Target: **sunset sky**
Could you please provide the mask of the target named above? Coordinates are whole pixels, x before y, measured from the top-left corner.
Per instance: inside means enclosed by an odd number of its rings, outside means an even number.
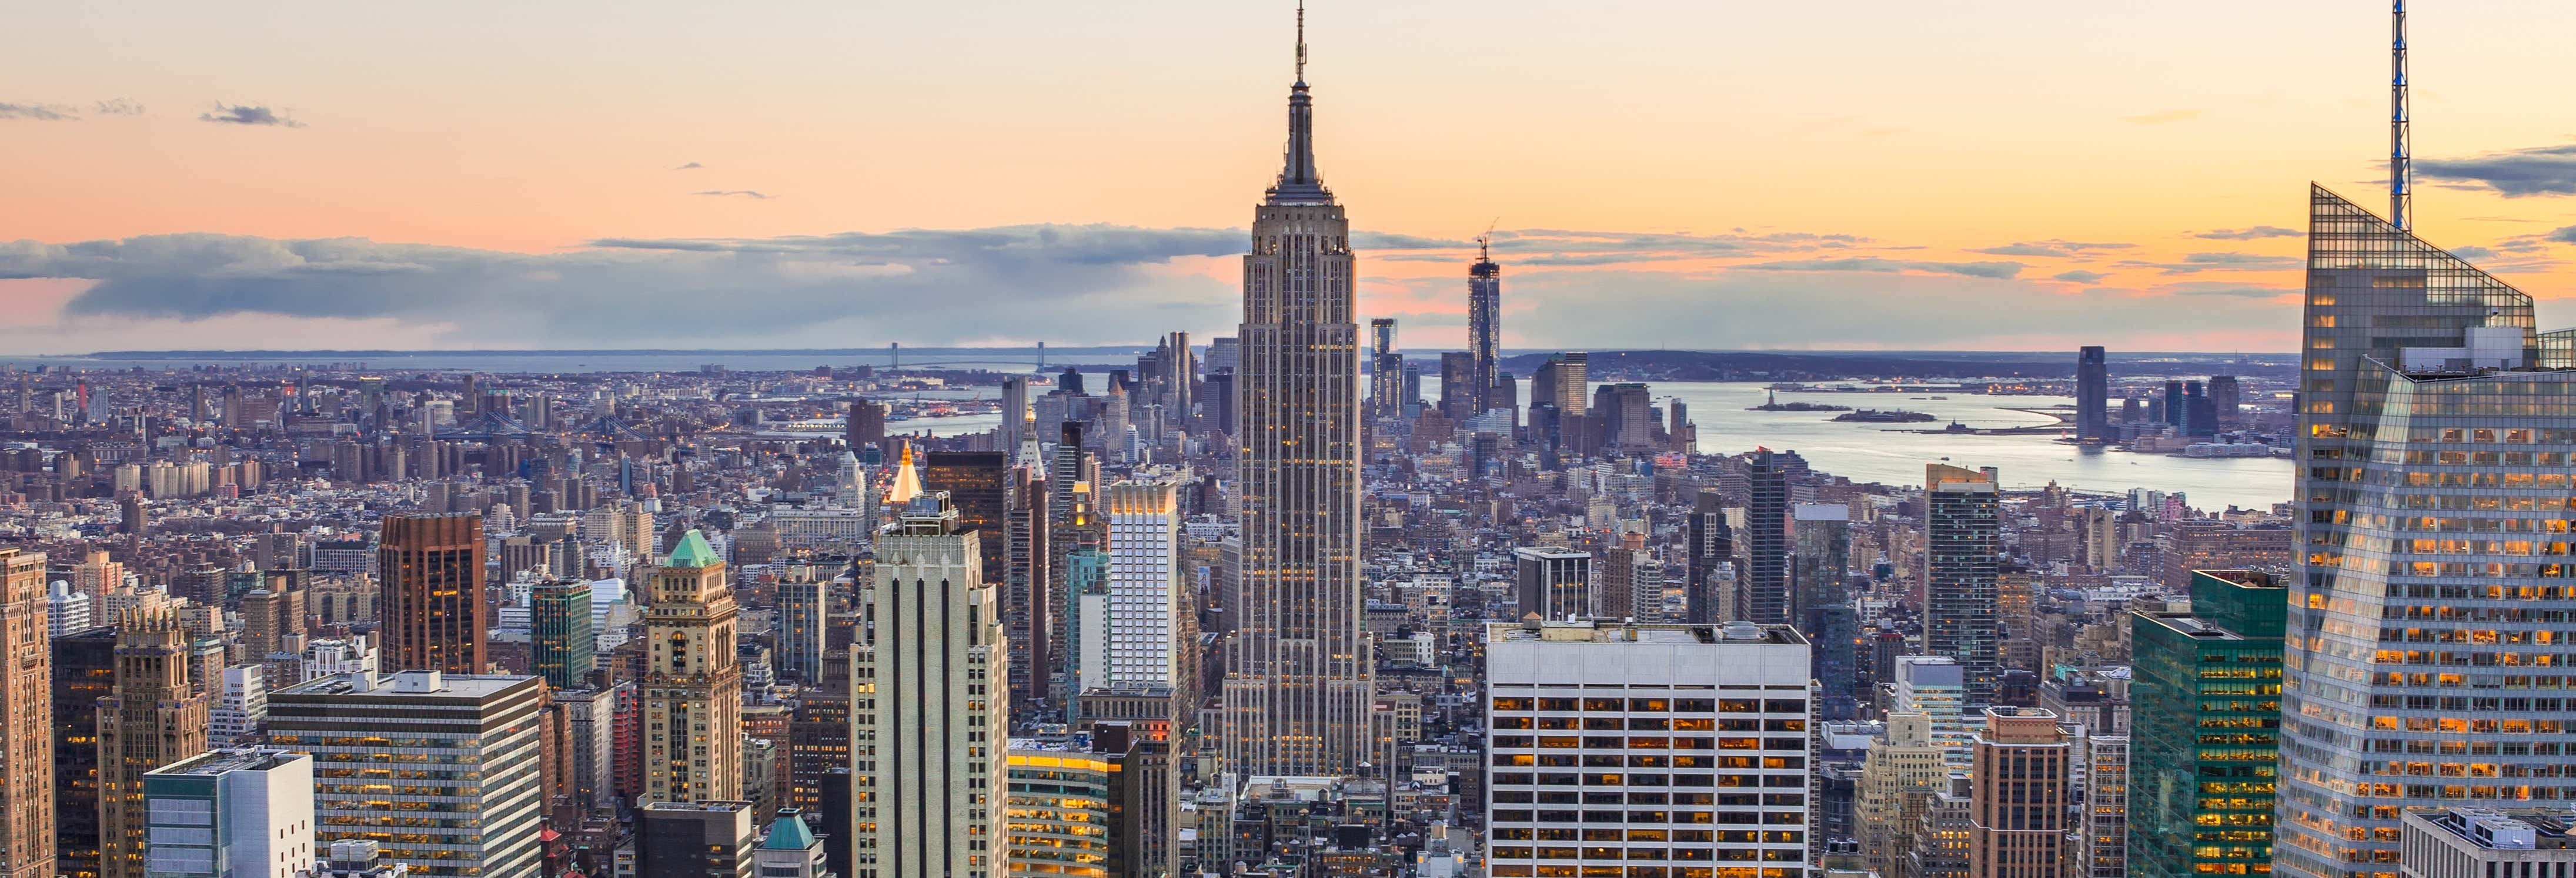
[[[175,348],[860,347],[905,344],[1145,342],[1168,330],[1230,335],[1249,210],[1278,168],[1292,45],[1292,1],[797,3],[49,3],[12,10],[10,50],[0,53],[0,348],[17,354]],[[1313,0],[1308,13],[1321,168],[1361,235],[1362,313],[1399,318],[1408,349],[1461,344],[1468,240],[1493,224],[1505,275],[1506,347],[2120,349],[2287,352],[2292,343],[2309,180],[2371,205],[2385,203],[2388,6],[2360,0],[2153,3]],[[2419,231],[2541,298],[2544,329],[2576,322],[2576,270],[2576,82],[2563,67],[2576,5],[2559,0],[2422,3],[2413,20]]]

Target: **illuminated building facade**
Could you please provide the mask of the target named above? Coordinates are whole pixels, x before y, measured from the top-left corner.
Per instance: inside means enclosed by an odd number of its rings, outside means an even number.
[[[737,661],[736,607],[726,567],[699,531],[692,529],[655,573],[645,618],[649,653],[643,688],[644,802],[683,802],[737,799],[742,788],[742,670]]]

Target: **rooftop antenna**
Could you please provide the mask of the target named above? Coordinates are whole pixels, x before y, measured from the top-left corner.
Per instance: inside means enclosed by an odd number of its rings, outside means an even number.
[[[1304,5],[1303,0],[1299,0],[1297,7],[1296,18],[1297,41],[1296,46],[1296,77],[1298,83],[1303,83],[1303,69],[1307,62],[1308,55],[1306,42],[1303,37],[1304,27]],[[2400,4],[2402,11],[2402,0]]]
[[[2390,187],[2391,191],[2390,221],[2398,230],[2411,232],[2413,218],[2411,180],[2411,112],[2409,96],[2405,0],[2393,0],[2392,27],[2392,62]]]

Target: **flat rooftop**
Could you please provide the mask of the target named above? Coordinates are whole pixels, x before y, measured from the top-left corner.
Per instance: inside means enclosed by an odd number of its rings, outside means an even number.
[[[1672,645],[1709,644],[1747,644],[1804,645],[1808,642],[1790,626],[1651,624],[1629,624],[1611,620],[1579,620],[1568,622],[1543,622],[1533,629],[1527,624],[1489,623],[1489,640],[1493,642],[1632,643]]]
[[[219,775],[234,771],[264,771],[283,763],[299,759],[310,759],[309,755],[292,751],[251,748],[213,750],[189,759],[153,770],[148,774],[166,776],[177,775],[200,776]]]

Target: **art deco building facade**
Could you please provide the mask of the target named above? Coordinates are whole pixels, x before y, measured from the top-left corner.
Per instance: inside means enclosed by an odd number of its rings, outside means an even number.
[[[0,822],[0,878],[46,878],[53,874],[55,855],[51,657],[48,643],[46,555],[0,547],[0,624],[0,701],[0,769],[0,806],[8,809]]]
[[[2535,332],[2531,298],[2336,195],[2313,187],[2296,494],[2298,571],[2289,584],[2275,869],[2296,876],[2397,875],[2402,811],[2483,801],[2566,800],[2576,789],[2563,775],[2576,735],[2564,715],[2565,616],[2576,607],[2568,555],[2569,466],[2576,450],[2576,334]]]
[[[699,531],[690,530],[655,574],[646,619],[649,654],[644,689],[644,802],[683,802],[738,799],[743,784],[741,706],[742,670],[737,662],[736,606],[725,565]]]
[[[1359,332],[1354,313],[1354,263],[1347,216],[1316,173],[1310,93],[1302,78],[1302,40],[1299,78],[1291,90],[1285,166],[1256,213],[1244,266],[1236,438],[1242,548],[1238,577],[1244,603],[1224,685],[1224,753],[1229,769],[1250,774],[1349,775],[1366,759],[1365,733],[1373,689],[1373,665],[1361,621],[1360,545]]]
[[[142,878],[147,872],[143,778],[146,773],[207,750],[212,695],[198,689],[191,672],[193,658],[189,634],[175,612],[161,609],[128,611],[121,620],[115,656],[116,674],[115,691],[98,706],[100,873],[105,878]]]
[[[851,655],[851,827],[854,878],[997,878],[1006,872],[1004,818],[1008,708],[1007,652],[995,587],[984,579],[977,534],[963,528],[946,494],[907,497],[897,524],[877,538],[874,580],[863,612],[874,621],[872,640],[854,644]]]

